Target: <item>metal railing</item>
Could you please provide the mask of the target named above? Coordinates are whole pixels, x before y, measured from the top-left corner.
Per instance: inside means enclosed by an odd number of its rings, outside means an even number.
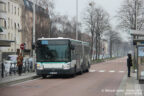
[[[11,63],[9,69],[7,69],[9,71],[6,71],[6,70],[5,66],[6,67],[4,63],[2,63],[0,68],[2,69],[0,69],[1,73],[0,71],[1,76],[0,77],[4,78],[5,77],[13,75],[17,75],[18,73],[18,67],[16,63]],[[34,62],[23,62],[22,71],[22,73],[31,72],[35,72],[35,64],[32,63]]]

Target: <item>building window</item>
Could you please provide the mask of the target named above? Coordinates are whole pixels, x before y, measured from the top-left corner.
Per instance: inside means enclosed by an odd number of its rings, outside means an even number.
[[[13,15],[13,4],[12,6],[12,11],[11,9]]]
[[[8,28],[10,28],[10,18],[8,18]]]
[[[10,2],[8,2],[8,12],[10,12]]]
[[[6,29],[7,25],[6,27],[7,23],[6,25],[6,20],[4,20],[4,26]]]
[[[18,9],[18,17],[19,15],[19,7]]]
[[[11,34],[11,40],[13,40],[13,34]]]
[[[4,19],[0,19],[0,26],[4,28],[6,28],[6,20]]]
[[[4,4],[4,12],[6,12],[6,4]]]
[[[0,11],[2,12],[6,12],[6,4],[5,3],[1,3],[0,1]]]
[[[14,7],[15,11],[15,16],[16,14],[16,7]]]
[[[18,26],[18,29],[20,29],[19,22],[17,26]]]
[[[11,18],[11,27],[13,30],[13,22]]]
[[[16,24],[15,22],[14,25],[15,27],[14,27],[16,31]]]
[[[10,33],[8,33],[8,39],[10,39]]]

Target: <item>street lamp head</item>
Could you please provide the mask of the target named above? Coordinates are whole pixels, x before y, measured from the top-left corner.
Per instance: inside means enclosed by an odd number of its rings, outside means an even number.
[[[95,4],[94,0],[93,2],[92,0],[89,4],[89,6],[94,6]]]

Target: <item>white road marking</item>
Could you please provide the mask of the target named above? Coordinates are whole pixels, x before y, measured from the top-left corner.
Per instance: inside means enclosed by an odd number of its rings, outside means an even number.
[[[124,73],[126,71],[119,71],[119,73]]]
[[[99,70],[100,73],[101,71],[101,73],[106,71],[104,70]]]
[[[108,71],[111,73],[112,73],[116,72],[113,70]]]
[[[89,72],[96,72],[96,70],[92,69],[90,69]]]
[[[110,70],[107,72],[112,73],[117,72],[122,73],[126,72],[122,70],[118,71],[112,70]],[[96,72],[96,70],[94,69],[90,69],[89,72]],[[102,73],[107,71],[104,70],[99,70],[98,72]]]

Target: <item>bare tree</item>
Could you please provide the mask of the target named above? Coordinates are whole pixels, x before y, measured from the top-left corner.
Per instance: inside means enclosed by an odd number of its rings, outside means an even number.
[[[119,36],[118,32],[111,30],[109,32],[108,30],[105,34],[105,35],[109,42],[109,52],[110,58],[112,58],[114,45],[115,43],[115,45],[120,43],[121,42],[121,38]]]
[[[84,21],[87,28],[86,27],[86,31],[91,33],[91,38],[92,36],[91,40],[92,44],[91,42],[91,58],[93,55],[94,41],[94,34],[96,25],[95,24],[94,16],[95,12],[94,11],[95,7],[93,2],[90,2],[89,5],[91,6],[88,6],[84,15]]]
[[[52,37],[53,32],[52,34],[52,28],[54,20],[52,19],[56,19],[53,17],[55,17],[54,10],[54,0],[36,0],[36,4],[44,8],[45,9],[46,9],[50,19],[49,24],[50,25],[49,32],[49,37]]]
[[[99,59],[100,57],[101,52],[100,54],[101,51],[101,37],[103,33],[104,32],[108,30],[109,30],[110,26],[109,21],[109,17],[108,13],[104,11],[104,10],[100,8],[96,8],[95,11],[96,12],[95,17],[96,23],[95,32],[96,46],[95,45],[96,51],[96,59]]]
[[[125,0],[123,5],[121,7],[119,11],[118,10],[118,15],[117,15],[120,21],[119,27],[123,28],[132,29],[137,30],[135,29],[140,30],[144,29],[144,15],[143,11],[144,5],[143,0]]]
[[[96,59],[98,59],[100,55],[100,51],[101,47],[100,48],[101,44],[101,37],[104,31],[109,30],[110,26],[109,21],[109,14],[100,7],[97,7],[94,2],[91,2],[89,5],[91,6],[87,7],[87,10],[84,16],[85,16],[84,19],[87,29],[86,30],[91,33],[92,38],[91,42],[92,40],[91,49],[91,53],[93,56],[93,50],[95,44],[96,51]],[[94,42],[95,40],[95,43]]]
[[[53,37],[62,37],[71,38],[75,39],[76,35],[75,33],[76,25],[75,27],[76,23],[76,20],[74,16],[72,19],[67,18],[69,17],[65,15],[55,15],[54,19],[53,20],[52,31],[53,35],[56,35]],[[77,31],[79,32],[78,39],[81,40],[81,29],[80,28],[81,24],[82,23],[78,22],[79,27]]]

